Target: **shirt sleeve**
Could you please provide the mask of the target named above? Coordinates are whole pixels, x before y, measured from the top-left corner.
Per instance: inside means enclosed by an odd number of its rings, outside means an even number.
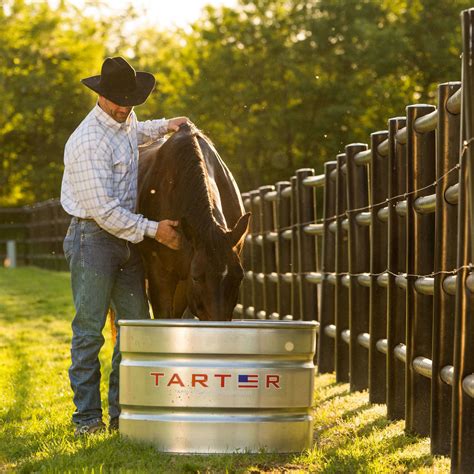
[[[168,132],[168,128],[169,120],[162,118],[162,119],[142,121],[137,121],[137,137],[138,145],[142,145],[147,143],[158,139],[163,137]]]
[[[154,237],[158,227],[158,223],[147,219],[143,216],[132,212],[122,207],[118,199],[113,196],[113,163],[111,149],[105,142],[97,144],[93,142],[88,142],[68,150],[68,159],[65,163],[69,176],[71,186],[75,198],[88,215],[96,221],[98,225],[111,234],[134,243],[142,241],[145,236]]]

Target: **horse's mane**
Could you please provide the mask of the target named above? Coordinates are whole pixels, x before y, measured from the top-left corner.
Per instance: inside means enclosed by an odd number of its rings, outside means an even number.
[[[181,218],[185,218],[195,235],[199,236],[199,241],[218,257],[228,241],[225,231],[216,220],[213,213],[215,199],[209,180],[206,164],[198,140],[203,140],[212,146],[212,142],[198,129],[192,125],[185,124],[173,135],[167,141],[159,151],[163,153],[171,153],[178,170],[176,178],[175,189],[181,193],[179,198],[181,202]]]

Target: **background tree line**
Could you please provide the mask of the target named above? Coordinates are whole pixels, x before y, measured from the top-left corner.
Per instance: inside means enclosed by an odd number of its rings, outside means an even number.
[[[0,194],[0,205],[20,205],[59,196],[64,145],[68,137],[94,104],[96,98],[80,83],[80,79],[98,72],[105,56],[120,54],[129,59],[137,70],[146,70],[155,73],[158,85],[146,104],[135,109],[140,119],[186,114],[211,138],[236,177],[242,190],[288,178],[297,167],[310,166],[321,170],[322,163],[335,157],[350,142],[367,142],[371,132],[386,129],[388,118],[404,114],[406,105],[413,103],[435,103],[438,83],[460,79],[461,39],[459,13],[471,4],[466,0],[240,0],[236,8],[207,8],[190,29],[165,31],[142,29],[131,35],[124,34],[124,23],[138,14],[131,8],[120,17],[90,18],[64,0],[54,9],[45,1],[5,0],[0,7]]]

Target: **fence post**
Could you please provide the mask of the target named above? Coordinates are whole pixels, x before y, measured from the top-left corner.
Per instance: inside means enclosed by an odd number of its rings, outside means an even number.
[[[8,262],[8,268],[16,268],[17,266],[17,250],[16,241],[14,240],[8,240],[6,243],[6,258]]]
[[[291,312],[291,284],[284,281],[284,275],[291,273],[291,241],[284,237],[284,235],[292,235],[291,227],[291,202],[289,198],[283,196],[283,191],[287,189],[291,189],[291,183],[288,181],[281,181],[276,183],[277,199],[275,209],[277,228],[277,271],[278,275],[277,294],[277,310],[280,319],[289,319]]]
[[[329,229],[335,232],[335,242],[336,246],[335,263],[336,272],[334,281],[335,287],[335,324],[336,328],[335,349],[335,356],[336,378],[336,382],[349,382],[349,345],[342,336],[343,332],[349,330],[349,292],[347,287],[343,283],[343,278],[348,270],[348,239],[347,228],[344,224],[347,207],[346,180],[346,153],[337,154],[336,195],[336,215],[335,226]]]
[[[438,91],[437,163],[436,170],[438,184],[436,188],[435,241],[433,319],[433,349],[431,407],[431,450],[433,454],[450,455],[451,431],[452,387],[444,381],[441,374],[452,369],[454,344],[454,330],[455,296],[446,291],[444,283],[455,275],[442,274],[437,272],[451,271],[456,268],[457,248],[452,241],[453,229],[457,229],[457,208],[454,201],[448,202],[445,197],[448,188],[458,183],[459,172],[452,172],[459,160],[460,115],[448,110],[448,100],[462,85],[458,83],[439,84]]]
[[[359,338],[368,333],[369,329],[369,289],[361,285],[356,275],[368,272],[370,264],[370,237],[368,228],[359,224],[357,220],[361,208],[368,209],[368,175],[367,164],[359,165],[355,159],[357,153],[367,150],[367,145],[355,143],[346,146],[347,164],[347,194],[349,234],[349,270],[350,278],[349,297],[350,361],[350,387],[351,391],[365,390],[368,386],[368,349],[359,343]]]
[[[251,279],[253,278],[252,274],[251,259],[251,251],[252,241],[251,230],[245,238],[245,243],[243,248],[242,263],[243,261],[244,277],[241,286],[240,301],[241,299],[242,311],[240,315],[244,319],[249,315],[247,312],[252,305],[252,284]],[[242,199],[246,212],[250,212],[250,194],[247,192],[242,193]],[[252,214],[251,221],[255,218]]]
[[[329,275],[335,273],[335,233],[330,230],[330,224],[335,223],[336,207],[336,175],[337,161],[329,161],[324,164],[325,183],[324,192],[323,231],[322,247],[321,272],[323,276],[321,284],[321,299],[320,324],[318,354],[318,374],[330,373],[335,370],[335,338],[337,334],[335,330],[335,289],[333,284],[329,282]]]
[[[315,201],[315,191],[313,187],[308,187],[303,184],[303,180],[310,176],[314,176],[314,169],[308,168],[296,170],[297,219],[298,255],[299,292],[301,319],[306,320],[318,320],[318,311],[317,286],[309,282],[306,278],[307,273],[314,272],[317,268],[317,254],[316,249],[317,241],[317,237],[310,235],[305,232],[304,228],[308,223],[312,223],[316,220]]]
[[[301,281],[298,254],[299,256],[298,241],[298,226],[297,203],[298,196],[297,195],[297,179],[295,175],[290,178],[291,186],[291,247],[291,270],[292,275],[291,292],[291,313],[294,320],[302,320],[300,293],[300,285]]]
[[[474,472],[474,466],[474,392],[474,290],[472,268],[467,269],[468,265],[472,267],[472,259],[474,252],[474,156],[473,152],[474,138],[474,9],[462,11],[463,50],[462,99],[462,132],[461,167],[459,189],[459,210],[458,255],[457,264],[458,268],[463,267],[458,274],[456,296],[455,338],[454,357],[453,400],[453,420],[452,429],[451,468],[452,472]]]
[[[25,261],[26,265],[32,265],[34,261],[34,257],[32,237],[33,233],[32,225],[33,217],[33,207],[28,205],[24,207],[26,215],[26,221],[25,228],[26,226],[25,239]]]
[[[258,245],[258,237],[260,230],[260,211],[257,202],[257,198],[259,198],[259,190],[253,190],[249,192],[250,198],[250,209],[253,217],[251,223],[251,241],[252,281],[252,293],[253,311],[249,311],[249,316],[255,319],[259,311],[263,310],[262,291],[262,287],[258,280],[258,274],[261,273],[261,252]]]
[[[455,332],[452,411],[451,472],[456,473],[470,473],[474,471],[474,452],[472,448],[474,444],[474,364],[473,360],[474,346],[474,294],[473,275],[471,267],[472,261],[472,250],[470,250],[470,217],[469,209],[471,188],[468,184],[470,176],[468,174],[468,154],[461,150],[461,167],[459,183],[459,197],[458,210],[459,228],[457,245],[458,249],[457,265],[459,269],[456,284],[456,299]]]
[[[256,291],[255,314],[256,319],[266,319],[265,304],[265,292],[264,279],[265,279],[263,263],[263,237],[262,220],[263,222],[262,213],[262,202],[259,188],[253,193],[252,203],[254,207],[253,209],[258,220],[256,227],[256,232],[254,240],[255,251],[258,255],[257,259],[258,263],[257,271],[254,274],[254,278]]]
[[[465,153],[468,164],[469,182],[474,183],[474,155],[473,151],[474,129],[474,35],[473,31],[474,27],[474,8],[463,11],[461,15],[462,25],[463,46],[462,63],[462,105],[463,125],[464,129],[463,138],[466,142],[467,146]],[[470,244],[472,249],[474,249],[474,193],[470,184],[470,189],[468,197],[469,203]]]
[[[461,170],[459,176],[458,231],[458,250],[457,265],[459,269],[456,282],[456,305],[454,351],[453,388],[453,418],[451,440],[451,472],[473,472],[474,468],[474,425],[472,421],[474,416],[474,366],[472,354],[474,353],[474,327],[472,315],[474,306],[474,295],[472,282],[473,276],[472,271],[469,267],[472,263],[472,251],[470,247],[470,220],[469,208],[470,200],[469,193],[473,191],[467,187],[469,165],[466,154],[461,151]],[[470,280],[471,285],[467,286]]]
[[[421,133],[415,132],[415,120],[434,111],[436,107],[429,105],[409,105],[407,109],[407,272],[407,384],[406,427],[407,431],[417,433],[423,436],[430,436],[430,419],[431,375],[417,371],[414,358],[424,358],[431,365],[432,355],[432,335],[433,301],[432,294],[422,293],[417,285],[419,275],[427,275],[433,273],[434,257],[434,238],[435,222],[433,213],[424,213],[415,209],[415,201],[421,197],[430,195],[434,190],[433,184],[435,180],[435,131]]]
[[[406,142],[397,139],[397,132],[406,126],[406,117],[397,117],[389,120],[389,176],[388,189],[389,195],[388,218],[388,261],[387,265],[388,273],[387,302],[387,417],[391,420],[405,419],[405,369],[406,361],[399,360],[396,356],[396,347],[406,347],[406,290],[396,284],[396,275],[406,274],[406,216],[397,212],[397,203],[402,201],[399,197],[406,193]]]
[[[381,154],[378,149],[379,145],[388,138],[388,131],[379,131],[371,134],[371,157],[370,168],[371,200],[374,204],[371,208],[371,215],[370,238],[371,243],[370,252],[370,304],[369,327],[370,340],[369,355],[369,402],[374,403],[386,403],[386,354],[380,350],[378,344],[386,341],[387,329],[387,291],[380,278],[387,268],[387,219],[378,213],[385,207],[388,194],[388,162],[387,157]]]
[[[263,290],[264,309],[267,319],[278,319],[276,296],[276,291],[277,287],[276,282],[271,281],[271,273],[275,274],[276,268],[275,247],[273,242],[269,238],[274,226],[273,219],[273,202],[266,200],[265,197],[276,189],[271,185],[259,187],[260,197],[261,221],[260,226],[261,230],[262,242],[261,248],[262,252]]]

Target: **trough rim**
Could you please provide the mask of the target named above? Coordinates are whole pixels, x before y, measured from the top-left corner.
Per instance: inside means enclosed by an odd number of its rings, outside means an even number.
[[[259,320],[243,320],[221,321],[205,321],[193,320],[171,319],[144,319],[142,320],[119,320],[118,323],[120,327],[179,327],[202,328],[221,328],[225,329],[234,328],[251,328],[274,329],[310,329],[318,327],[317,321],[291,321]]]

